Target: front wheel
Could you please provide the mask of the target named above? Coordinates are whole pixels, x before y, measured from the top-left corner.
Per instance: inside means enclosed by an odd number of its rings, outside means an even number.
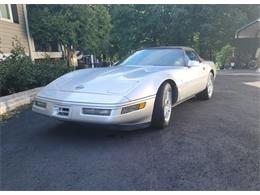
[[[166,82],[160,87],[157,93],[155,101],[153,113],[152,117],[152,121],[151,126],[155,128],[160,129],[165,127],[169,125],[171,116],[172,106],[172,89],[170,84]]]
[[[208,80],[206,88],[201,92],[196,95],[197,98],[201,100],[207,100],[211,99],[212,95],[213,95],[214,85],[214,77],[212,73],[210,71],[208,78]]]

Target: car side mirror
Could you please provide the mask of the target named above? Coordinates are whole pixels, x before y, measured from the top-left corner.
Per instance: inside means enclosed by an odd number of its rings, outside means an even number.
[[[190,67],[195,66],[199,66],[200,64],[200,62],[198,61],[193,60],[189,60],[187,66]]]

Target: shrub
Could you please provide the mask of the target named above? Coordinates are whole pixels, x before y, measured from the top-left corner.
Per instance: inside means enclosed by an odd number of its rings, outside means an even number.
[[[58,60],[54,61],[50,59],[47,58],[47,59],[41,61],[34,64],[33,67],[32,71],[33,73],[33,80],[36,81],[37,85],[38,86],[42,86],[46,85],[55,79],[64,74],[72,70],[72,68],[70,68],[66,65],[66,61],[64,60]]]
[[[220,67],[231,63],[231,60],[233,56],[234,50],[235,48],[233,47],[229,44],[228,44],[221,48],[221,49],[218,53],[217,51],[216,58],[217,66]]]
[[[70,70],[62,60],[54,61],[47,59],[37,63],[33,63],[30,58],[30,57],[26,55],[25,51],[21,44],[16,40],[13,44],[13,48],[10,55],[4,60],[0,62],[0,95],[6,95],[25,90],[45,85]]]

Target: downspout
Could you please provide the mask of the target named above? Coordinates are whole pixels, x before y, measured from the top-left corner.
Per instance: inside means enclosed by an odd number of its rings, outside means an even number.
[[[23,8],[25,21],[26,26],[27,36],[29,48],[29,55],[31,58],[33,62],[34,60],[33,54],[32,51],[33,53],[32,47],[33,49],[32,39],[30,35],[28,20],[27,11],[26,4],[23,4]]]

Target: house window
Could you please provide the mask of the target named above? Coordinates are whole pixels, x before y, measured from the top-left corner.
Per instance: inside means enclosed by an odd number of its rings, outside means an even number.
[[[8,21],[13,22],[12,12],[11,9],[11,5],[9,4],[0,4],[0,20]]]

